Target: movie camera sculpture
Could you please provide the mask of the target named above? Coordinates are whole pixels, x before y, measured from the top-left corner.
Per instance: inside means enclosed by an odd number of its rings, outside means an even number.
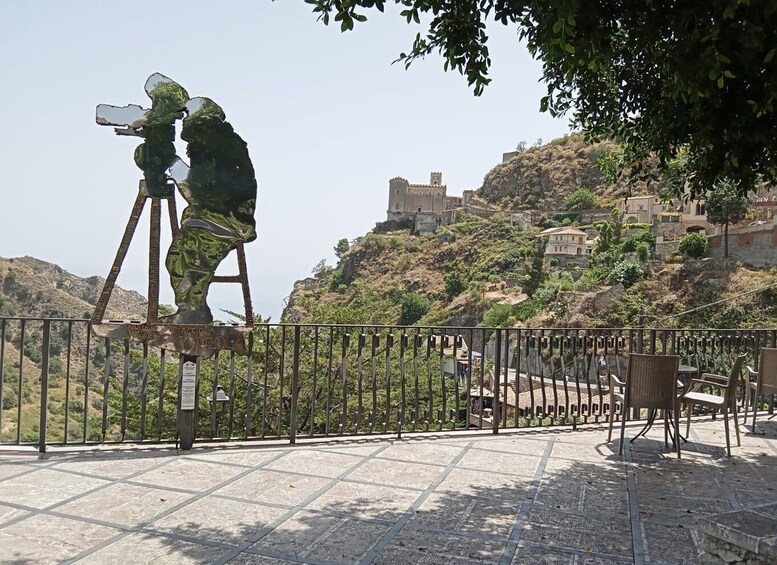
[[[134,161],[143,172],[138,194],[113,264],[91,319],[93,331],[99,337],[134,340],[182,354],[180,413],[193,410],[197,357],[209,358],[217,350],[228,350],[244,354],[249,348],[253,319],[243,244],[256,239],[254,216],[257,186],[254,170],[245,143],[226,120],[224,112],[213,100],[203,97],[191,98],[183,87],[168,77],[155,72],[146,82],[145,89],[151,100],[150,110],[134,104],[121,107],[104,104],[97,105],[96,120],[99,125],[113,126],[117,135],[142,137],[144,142],[135,149]],[[151,222],[149,252],[148,309],[145,321],[104,320],[105,311],[147,199],[151,201]],[[215,324],[206,298],[212,282],[241,283],[245,310],[245,324]],[[160,216],[162,199],[167,202],[172,239],[165,261],[178,310],[170,316],[159,317]],[[234,248],[240,274],[232,276],[215,276],[218,265]],[[176,122],[181,119],[181,137],[187,144],[188,165],[175,153]],[[181,424],[179,412],[179,424],[182,448],[189,449],[193,440],[192,430]],[[186,202],[179,225],[175,200],[176,187]]]

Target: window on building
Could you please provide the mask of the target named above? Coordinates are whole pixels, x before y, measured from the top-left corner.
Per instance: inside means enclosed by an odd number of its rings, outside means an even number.
[[[400,209],[400,205],[401,204],[397,203],[395,205],[395,210],[399,210]]]
[[[418,207],[417,211],[420,212],[422,212],[422,207]]]

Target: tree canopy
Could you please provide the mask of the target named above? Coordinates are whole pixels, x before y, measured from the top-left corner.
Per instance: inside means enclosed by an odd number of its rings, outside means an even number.
[[[739,193],[735,183],[728,181],[721,181],[708,193],[705,205],[707,220],[711,223],[724,226],[724,256],[728,258],[728,232],[729,224],[735,224],[745,219],[750,207],[750,200],[745,196]]]
[[[570,114],[573,124],[594,140],[610,138],[623,144],[622,171],[633,179],[654,178],[658,173],[674,178],[677,195],[686,188],[697,197],[722,178],[737,179],[740,192],[750,192],[759,181],[777,181],[777,117],[774,106],[777,85],[777,0],[689,0],[685,2],[650,0],[584,2],[562,0],[392,0],[401,7],[401,17],[423,28],[409,49],[396,59],[406,65],[435,51],[443,57],[445,69],[461,72],[478,95],[489,83],[490,60],[486,22],[490,20],[515,28],[533,56],[542,62],[547,95],[540,100],[540,109],[555,115]],[[387,0],[305,0],[327,25],[332,16],[344,32],[351,29],[372,10],[383,11]],[[657,166],[645,164],[655,158]],[[678,168],[676,157],[683,156]]]

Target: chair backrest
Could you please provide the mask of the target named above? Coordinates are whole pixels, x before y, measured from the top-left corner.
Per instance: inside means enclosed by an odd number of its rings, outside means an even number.
[[[625,403],[627,407],[642,408],[674,409],[676,405],[678,389],[677,384],[680,357],[675,355],[660,355],[640,354],[632,353],[629,357],[626,385]]]
[[[777,348],[761,348],[760,353],[758,371],[758,384],[759,394],[777,394]]]
[[[736,357],[735,361],[730,373],[727,387],[725,393],[726,400],[730,403],[735,403],[738,384],[741,379],[741,374],[743,365],[747,356],[744,353]]]

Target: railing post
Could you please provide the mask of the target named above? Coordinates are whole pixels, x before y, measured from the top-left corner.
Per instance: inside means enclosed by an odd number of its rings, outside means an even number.
[[[46,436],[48,404],[48,389],[50,342],[50,320],[43,320],[42,350],[41,371],[40,385],[41,383],[40,402],[39,443],[38,449],[40,453],[46,453]]]
[[[295,444],[296,440],[297,424],[297,412],[298,394],[299,372],[300,340],[300,327],[297,323],[294,328],[293,358],[292,361],[291,402],[290,425],[289,436],[290,444]]]
[[[494,378],[494,405],[492,413],[492,431],[494,434],[498,434],[499,428],[499,423],[501,419],[501,414],[499,410],[499,390],[500,384],[501,362],[502,336],[499,328],[496,331],[495,355]]]
[[[195,416],[197,397],[197,381],[199,377],[199,365],[197,356],[181,354],[179,361],[178,421],[178,433],[181,450],[191,450],[194,442],[196,422]]]

